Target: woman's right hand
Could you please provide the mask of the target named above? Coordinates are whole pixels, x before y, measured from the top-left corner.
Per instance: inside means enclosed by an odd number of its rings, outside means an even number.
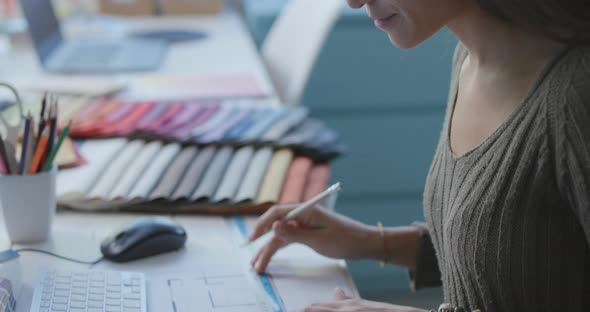
[[[297,206],[293,205],[286,205],[284,206],[274,206],[263,215],[259,219],[249,238],[250,242],[272,230],[274,233],[272,239],[264,246],[252,260],[253,268],[259,273],[264,271],[274,254],[281,248],[295,242],[305,244],[324,256],[343,259],[355,259],[368,257],[372,249],[379,249],[379,233],[371,227],[339,214],[317,207],[309,209],[293,220],[286,222],[281,219]]]

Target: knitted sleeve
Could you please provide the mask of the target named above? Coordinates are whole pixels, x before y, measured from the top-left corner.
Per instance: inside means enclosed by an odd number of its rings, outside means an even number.
[[[562,82],[566,84],[565,93],[551,106],[550,119],[553,135],[555,170],[559,191],[562,198],[573,211],[583,229],[587,242],[590,247],[590,47],[575,50],[580,54],[576,56],[577,64],[571,64],[569,80]]]
[[[414,268],[409,270],[410,285],[413,291],[423,288],[442,286],[441,276],[435,252],[426,224],[416,223],[414,225],[420,229],[420,244],[415,266]]]

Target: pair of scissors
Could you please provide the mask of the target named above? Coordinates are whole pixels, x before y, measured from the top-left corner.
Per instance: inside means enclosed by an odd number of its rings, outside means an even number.
[[[11,167],[11,170],[16,170],[18,166],[16,159],[16,150],[18,142],[18,136],[21,129],[22,129],[25,118],[21,98],[17,90],[12,86],[4,82],[0,82],[0,88],[8,89],[14,96],[19,116],[16,121],[8,121],[0,112],[0,122],[2,125],[2,130],[1,137],[4,143],[9,163],[7,165]]]

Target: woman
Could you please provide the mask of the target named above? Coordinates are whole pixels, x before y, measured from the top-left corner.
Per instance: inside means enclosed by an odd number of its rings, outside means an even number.
[[[347,0],[354,9],[366,6],[368,14],[398,48],[415,47],[446,25],[461,40],[455,53],[448,110],[439,144],[429,174],[424,195],[425,225],[389,228],[384,231],[320,209],[310,211],[295,222],[287,223],[280,221],[290,208],[275,207],[262,216],[251,236],[253,240],[272,228],[274,237],[251,262],[258,272],[264,271],[272,255],[280,248],[292,242],[302,243],[329,257],[349,259],[368,258],[408,267],[414,288],[439,285],[444,287],[445,302],[458,311],[590,311],[590,44],[590,1],[581,0]],[[423,311],[419,309],[349,298],[338,289],[335,302],[310,306],[304,311]]]

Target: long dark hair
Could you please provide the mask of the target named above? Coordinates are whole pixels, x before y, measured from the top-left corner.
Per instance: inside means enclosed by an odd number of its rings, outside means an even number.
[[[480,6],[487,12],[492,15],[533,32],[539,33],[554,40],[570,45],[574,45],[590,43],[590,0],[477,0]]]

